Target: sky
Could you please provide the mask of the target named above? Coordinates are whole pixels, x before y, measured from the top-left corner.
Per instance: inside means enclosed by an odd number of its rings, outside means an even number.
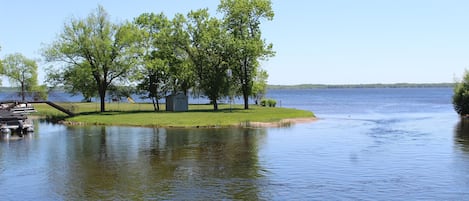
[[[268,83],[289,85],[298,84],[359,84],[382,83],[431,83],[452,82],[460,78],[469,65],[469,1],[460,0],[292,0],[271,0],[275,16],[273,21],[262,21],[262,35],[265,40],[273,45],[276,55],[268,60],[262,62],[262,67],[268,71],[269,75]],[[149,12],[158,13],[163,12],[170,17],[177,13],[185,13],[201,8],[208,8],[212,15],[219,15],[216,10],[219,0],[143,0],[127,1],[105,0],[43,0],[39,1],[21,0],[0,0],[0,59],[9,54],[20,53],[29,58],[37,59],[40,68],[39,81],[43,80],[45,76],[42,69],[50,64],[45,63],[41,55],[41,49],[54,41],[63,29],[65,23],[74,18],[84,18],[101,4],[109,14],[114,22],[131,21],[140,14]]]

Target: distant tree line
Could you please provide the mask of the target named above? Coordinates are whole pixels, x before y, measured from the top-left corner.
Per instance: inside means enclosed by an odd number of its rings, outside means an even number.
[[[446,88],[447,87],[454,87],[456,83],[397,83],[393,84],[338,84],[334,85],[318,84],[311,84],[289,85],[267,85],[268,90],[269,89],[322,89],[345,88],[429,88],[442,87]]]
[[[261,99],[266,90],[268,73],[260,67],[259,61],[273,56],[272,44],[266,42],[262,37],[260,25],[263,20],[272,20],[274,15],[270,0],[221,0],[217,10],[224,18],[219,19],[210,15],[207,8],[191,11],[185,15],[177,13],[173,18],[169,18],[163,13],[143,13],[131,22],[113,23],[104,8],[100,6],[84,19],[71,19],[65,26],[55,41],[43,49],[43,56],[52,64],[47,70],[46,82],[50,85],[64,87],[69,93],[80,93],[87,99],[100,96],[100,110],[105,111],[105,97],[111,92],[119,91],[119,86],[133,86],[143,96],[152,100],[155,110],[159,110],[158,100],[170,94],[180,92],[186,94],[191,90],[207,97],[213,105],[214,110],[218,110],[218,101],[223,98],[235,95],[243,98],[245,110],[249,108],[249,98]]]

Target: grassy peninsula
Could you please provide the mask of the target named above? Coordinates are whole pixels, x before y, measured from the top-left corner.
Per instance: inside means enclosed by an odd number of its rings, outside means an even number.
[[[244,110],[242,105],[236,105],[222,104],[218,111],[212,111],[213,105],[189,105],[189,112],[166,112],[163,104],[160,106],[162,111],[154,112],[152,104],[142,103],[135,104],[125,103],[107,103],[108,112],[101,113],[97,112],[100,106],[95,103],[64,103],[60,105],[70,108],[78,115],[74,117],[68,117],[64,114],[45,104],[36,104],[35,107],[38,112],[36,115],[52,117],[62,119],[70,124],[89,125],[109,125],[132,126],[159,127],[232,127],[238,126],[243,127],[259,126],[260,125],[277,126],[281,124],[288,124],[293,121],[281,121],[287,119],[313,119],[314,115],[312,112],[288,108],[271,108],[267,107],[251,106],[251,109]]]

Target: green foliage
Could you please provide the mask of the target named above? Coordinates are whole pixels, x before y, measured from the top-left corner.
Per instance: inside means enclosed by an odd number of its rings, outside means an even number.
[[[31,90],[33,94],[33,99],[36,100],[47,100],[48,98],[48,87],[45,85],[37,85],[33,87],[32,88]]]
[[[276,107],[277,101],[273,99],[263,99],[260,101],[260,105],[264,107]]]
[[[259,101],[259,100],[263,99],[267,92],[267,83],[268,75],[267,71],[264,70],[259,68],[257,73],[254,79],[252,90],[252,97],[255,101],[257,105]]]
[[[134,22],[140,29],[141,40],[140,43],[142,48],[141,52],[142,64],[138,71],[140,72],[136,78],[139,81],[138,88],[142,91],[147,94],[145,97],[151,98],[155,106],[155,110],[159,110],[158,100],[171,93],[182,91],[186,94],[189,89],[193,84],[193,74],[188,64],[188,56],[184,51],[183,47],[187,46],[187,36],[182,29],[182,25],[185,21],[184,16],[177,14],[173,20],[169,20],[163,13],[157,14],[149,13],[145,13],[136,18]]]
[[[458,83],[455,85],[454,90],[453,100],[452,102],[455,110],[458,114],[462,116],[466,116],[469,115],[469,72],[465,71],[463,79]]]
[[[136,50],[135,46],[136,34],[135,28],[131,23],[115,24],[110,22],[109,16],[103,7],[99,6],[97,10],[84,19],[73,19],[67,24],[65,24],[63,31],[53,43],[43,51],[46,61],[53,62],[59,62],[69,68],[80,68],[85,72],[89,72],[94,79],[101,102],[100,110],[105,112],[105,97],[109,86],[115,81],[127,78],[131,69],[135,66],[137,60],[135,57]],[[65,77],[66,80],[71,77]]]
[[[197,87],[210,99],[214,106],[214,110],[218,110],[218,105],[217,101],[222,97],[229,95],[229,89],[230,85],[228,73],[228,64],[227,62],[231,56],[228,51],[226,45],[229,41],[228,35],[222,28],[220,20],[210,17],[207,9],[201,9],[203,10],[191,11],[188,15],[189,22],[188,25],[188,31],[191,41],[190,46],[186,48],[190,58],[194,66],[194,70],[196,78]]]
[[[276,100],[272,99],[268,99],[268,106],[271,107],[276,107],[276,102],[277,104]]]
[[[111,101],[114,100],[120,101],[122,99],[126,99],[127,97],[131,97],[131,95],[135,93],[135,87],[131,86],[115,85],[111,85],[109,88],[109,95],[111,99]]]
[[[33,88],[37,86],[37,65],[35,60],[29,59],[18,53],[14,53],[16,54],[11,54],[6,56],[4,60],[4,65],[3,69],[2,74],[8,77],[11,83],[20,86],[21,92],[22,101],[25,101],[26,91],[32,91]]]
[[[262,20],[272,20],[274,15],[270,0],[221,0],[218,10],[224,15],[223,20],[210,16],[207,8],[189,12],[186,17],[181,14],[176,14],[173,19],[169,19],[163,14],[145,13],[135,18],[133,23],[114,24],[110,22],[108,14],[101,6],[87,17],[83,19],[73,19],[65,25],[63,31],[53,43],[42,51],[47,60],[61,66],[48,69],[47,83],[56,86],[62,86],[70,93],[82,93],[86,100],[98,94],[101,101],[101,112],[105,111],[105,100],[106,92],[121,83],[135,83],[145,96],[153,100],[155,110],[159,110],[158,100],[169,94],[183,91],[186,95],[190,89],[201,92],[211,100],[215,111],[218,107],[218,100],[227,96],[242,95],[244,99],[244,108],[248,109],[249,95],[258,100],[265,96],[267,73],[259,67],[259,60],[273,56],[272,45],[265,42],[261,35],[260,25]]]
[[[245,109],[249,108],[248,99],[253,93],[253,83],[258,71],[259,59],[266,59],[274,55],[272,48],[272,44],[267,44],[263,38],[262,40],[260,25],[262,20],[272,20],[274,15],[270,0],[221,0],[218,10],[224,14],[224,26],[230,36],[230,42],[228,43],[230,48],[230,67],[232,68],[234,76],[240,86],[240,90],[244,100]]]
[[[264,107],[268,105],[268,99],[263,99],[260,101],[260,105]]]
[[[194,68],[193,64],[190,59],[187,49],[190,45],[190,39],[189,34],[186,28],[187,26],[187,19],[181,14],[176,14],[172,21],[172,39],[171,43],[173,44],[172,49],[174,50],[173,57],[174,58],[173,65],[170,66],[170,73],[172,76],[171,81],[171,85],[173,89],[173,92],[177,92],[182,91],[187,96],[189,89],[195,86],[195,82],[196,76],[194,72]]]
[[[91,68],[89,67],[82,67],[88,65],[87,63],[83,63],[79,65],[73,65],[63,68],[57,69],[52,67],[46,68],[46,76],[45,83],[46,83],[53,87],[62,87],[67,92],[75,95],[81,93],[84,98],[84,101],[89,101],[92,97],[96,97],[98,88],[95,80],[92,75]]]

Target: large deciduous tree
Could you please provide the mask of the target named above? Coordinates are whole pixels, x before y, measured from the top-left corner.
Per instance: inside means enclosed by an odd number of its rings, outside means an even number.
[[[21,54],[15,53],[16,54],[7,55],[4,60],[4,64],[2,74],[8,77],[8,78],[12,84],[17,84],[21,88],[21,92],[20,92],[23,103],[25,101],[26,93],[27,91],[31,91],[33,88],[37,87],[37,65],[35,60],[27,58]]]
[[[159,99],[165,97],[170,89],[169,88],[169,69],[172,53],[172,48],[167,48],[170,39],[171,27],[171,21],[162,13],[158,14],[150,13],[144,13],[135,19],[134,22],[140,30],[140,34],[141,60],[141,64],[136,75],[138,82],[138,89],[147,93],[146,97],[152,100],[155,112],[159,110]]]
[[[133,21],[140,30],[140,36],[141,58],[142,64],[136,77],[139,81],[139,89],[145,91],[148,95],[147,97],[152,99],[155,110],[159,110],[158,100],[170,93],[182,92],[187,95],[188,91],[193,85],[193,75],[187,54],[184,49],[189,41],[188,36],[184,29],[184,25],[186,21],[183,15],[178,14],[171,20],[166,17],[163,13],[158,14],[150,13],[143,13]]]
[[[230,64],[232,68],[234,77],[236,78],[243,96],[245,110],[249,108],[249,97],[252,93],[253,81],[256,75],[259,64],[259,60],[273,55],[272,44],[268,44],[262,39],[260,25],[262,20],[272,20],[274,15],[270,0],[221,0],[218,10],[224,14],[224,25],[230,34],[232,39],[230,43],[231,56],[232,60]]]
[[[203,9],[201,10],[193,11],[188,14],[189,23],[187,28],[190,36],[191,43],[186,49],[192,61],[196,78],[197,87],[208,97],[214,106],[214,110],[218,110],[218,105],[217,101],[221,98],[227,96],[229,89],[228,62],[227,63],[229,56],[226,45],[229,39],[227,33],[222,28],[220,20],[210,17],[207,9]]]
[[[130,70],[135,64],[134,42],[136,38],[134,26],[129,23],[117,24],[110,22],[109,15],[100,5],[96,10],[83,19],[73,19],[65,25],[63,30],[55,41],[48,47],[44,50],[43,54],[47,61],[51,61],[65,63],[68,68],[82,68],[83,72],[89,72],[94,79],[100,98],[100,111],[105,112],[105,99],[108,88],[113,82],[127,77]],[[73,77],[78,75],[69,75]]]
[[[173,92],[182,92],[187,95],[190,88],[194,87],[195,83],[195,74],[193,70],[193,66],[189,56],[185,48],[190,44],[190,40],[189,35],[187,31],[187,19],[181,14],[176,14],[171,22],[171,33],[168,42],[166,43],[166,47],[171,53],[170,67],[169,71],[171,75],[170,84]]]

